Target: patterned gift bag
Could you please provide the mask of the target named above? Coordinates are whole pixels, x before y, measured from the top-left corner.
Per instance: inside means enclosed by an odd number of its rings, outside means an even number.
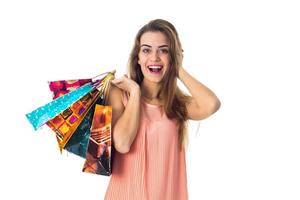
[[[85,157],[85,155],[91,122],[95,103],[105,104],[106,97],[109,89],[109,83],[110,79],[114,78],[114,73],[109,72],[100,75],[92,79],[84,79],[76,81],[72,81],[73,84],[70,84],[71,81],[57,81],[49,83],[50,90],[53,92],[54,100],[51,102],[25,115],[36,130],[41,126],[46,123],[49,127],[55,131],[60,150],[64,148],[80,156]],[[65,145],[69,142],[70,140],[70,145]],[[75,134],[74,138],[71,137]]]
[[[112,107],[110,106],[96,105],[93,119],[91,129],[91,133],[89,139],[88,147],[86,155],[86,160],[83,169],[84,173],[85,172],[93,173],[107,176],[111,175],[111,171],[112,145],[111,125],[112,115]]]

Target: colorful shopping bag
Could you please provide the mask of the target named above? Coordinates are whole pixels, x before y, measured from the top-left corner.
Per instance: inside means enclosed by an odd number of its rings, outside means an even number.
[[[64,80],[52,81],[48,82],[50,91],[52,92],[53,98],[54,99],[55,99],[76,89],[88,83],[91,83],[92,81],[92,79],[78,79],[74,80]]]
[[[106,99],[107,91],[109,90],[108,85],[109,80],[113,78],[112,74],[108,74],[104,76],[100,75],[93,79],[101,80],[98,88],[96,88],[81,99],[75,103],[68,109],[63,112],[52,120],[48,121],[47,124],[51,129],[53,129],[56,135],[60,150],[63,148],[69,152],[73,153],[82,157],[85,158],[92,120],[94,109],[95,103],[103,105],[106,103]],[[55,81],[49,82],[49,87],[53,94],[54,99],[61,95],[66,94],[78,88],[87,83],[92,82],[92,79],[80,79],[78,80],[67,80]]]
[[[28,119],[33,126],[35,130],[36,130],[47,122],[67,109],[74,103],[90,92],[94,89],[94,87],[92,83],[88,83],[88,84],[82,86],[77,89],[54,100],[41,107],[38,108],[30,113],[26,114],[27,119]]]
[[[25,115],[36,131],[42,125],[47,124],[56,134],[56,135],[60,150],[64,149],[86,159],[87,153],[87,147],[91,133],[90,129],[92,124],[96,104],[105,105],[108,97],[109,85],[110,80],[114,78],[115,71],[104,73],[91,79],[67,80],[49,82],[49,87],[53,94],[53,101]],[[108,157],[111,162],[111,143],[108,149],[104,151],[107,159]],[[107,172],[111,168],[111,163],[106,165],[104,161],[105,169]],[[105,173],[105,171],[97,172],[97,174],[109,175],[109,173]]]
[[[92,173],[108,176],[111,175],[112,167],[111,161],[112,155],[112,140],[111,129],[112,111],[112,107],[110,106],[96,105],[93,119],[91,129],[91,133],[89,139],[88,147],[86,155],[86,160],[82,171]]]
[[[74,103],[68,108],[62,112],[54,118],[50,120],[46,123],[56,134],[57,140],[59,145],[59,149],[62,150],[70,139],[78,127],[82,122],[88,112],[95,103],[99,97],[99,92],[100,91],[95,88],[90,92]]]
[[[72,136],[69,140],[64,147],[64,149],[68,151],[84,158],[85,158],[90,131],[91,124],[95,105],[92,105],[92,106],[87,112],[84,116],[85,117],[81,116],[79,117],[83,118],[82,121],[75,131]],[[92,82],[92,79],[76,79],[71,80],[62,80],[52,81],[48,82],[50,91],[52,92],[53,99],[55,99],[76,89],[88,83]],[[104,104],[104,98],[97,98],[96,103],[100,104]],[[51,127],[51,123],[47,124],[51,128],[55,131],[55,129],[53,126]],[[56,136],[57,137],[57,141],[59,141],[60,137]]]

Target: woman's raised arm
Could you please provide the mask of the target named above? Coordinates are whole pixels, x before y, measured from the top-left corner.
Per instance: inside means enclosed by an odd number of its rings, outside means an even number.
[[[129,152],[131,144],[132,144],[136,136],[138,130],[140,115],[140,98],[141,94],[139,85],[132,80],[125,76],[118,79],[111,80],[112,86],[109,93],[108,104],[112,106],[113,113],[112,114],[112,126],[113,140],[114,146],[117,151],[121,153],[125,153]],[[127,91],[130,95],[126,106],[125,108],[122,102],[122,90]]]
[[[199,120],[204,119],[208,117],[214,113],[219,109],[221,104],[220,101],[214,93],[207,87],[196,79],[191,75],[184,69],[181,66],[179,69],[179,78],[187,88],[191,94],[191,98],[190,102],[187,106],[188,118],[194,120]]]

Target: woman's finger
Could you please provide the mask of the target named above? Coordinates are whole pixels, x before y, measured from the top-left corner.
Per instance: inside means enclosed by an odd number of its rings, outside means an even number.
[[[117,83],[113,85],[115,85],[115,86],[125,91],[128,91],[128,87],[122,83]]]
[[[122,78],[117,78],[119,79],[115,79],[110,82],[114,83],[118,83],[122,81]]]

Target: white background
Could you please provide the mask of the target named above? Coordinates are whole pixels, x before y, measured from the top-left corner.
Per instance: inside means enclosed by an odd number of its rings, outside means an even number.
[[[171,21],[178,30],[184,49],[184,68],[195,77],[214,91],[222,102],[221,108],[216,114],[205,120],[201,121],[198,133],[196,131],[198,122],[191,122],[190,131],[190,142],[187,154],[187,166],[189,197],[193,200],[264,200],[269,199],[300,200],[300,160],[299,96],[300,39],[300,8],[296,1],[286,0],[219,1],[215,0],[194,2],[182,1],[123,1],[33,0],[19,1],[9,0],[0,2],[0,44],[1,130],[0,199],[87,199],[92,200],[103,199],[109,178],[81,172],[84,160],[69,154],[60,155],[53,132],[46,127],[36,132],[25,118],[25,114],[50,101],[51,97],[47,84],[48,80],[83,78],[89,78],[108,70],[117,69],[117,78],[126,72],[127,61],[136,32],[151,19],[162,18]]]

